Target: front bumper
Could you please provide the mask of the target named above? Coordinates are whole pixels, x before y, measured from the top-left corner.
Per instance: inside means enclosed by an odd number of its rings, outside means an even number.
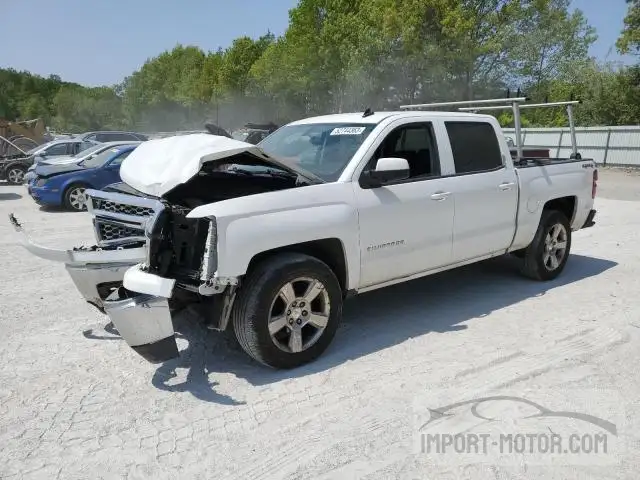
[[[64,264],[76,287],[85,300],[102,311],[104,310],[104,302],[114,289],[122,285],[125,273],[129,268],[143,261],[146,257],[146,248],[142,246],[127,248],[100,248],[96,247],[65,250],[46,247],[39,245],[32,241],[22,226],[14,216],[10,215],[10,221],[15,230],[19,233],[22,246],[31,253],[40,258]]]
[[[34,170],[29,169],[26,173],[24,179],[25,179],[25,183],[30,184],[36,177],[37,176]]]
[[[33,184],[28,184],[27,189],[29,194],[36,203],[40,205],[56,206],[60,206],[62,203],[61,192],[57,189],[53,190],[49,188],[37,187]]]
[[[155,364],[164,362],[179,356],[168,300],[165,298],[132,292],[120,287],[112,293],[104,302],[104,307],[106,312],[121,336],[130,347],[148,361]]]
[[[104,313],[104,302],[112,292],[123,284],[124,276],[126,272],[132,265],[131,263],[102,263],[98,264],[65,265],[68,272],[77,289],[85,300],[90,304],[94,306]]]
[[[41,246],[32,241],[15,216],[9,215],[10,221],[15,230],[19,233],[22,246],[35,256],[48,260],[63,263],[76,287],[86,301],[108,315],[121,336],[130,347],[151,363],[160,363],[179,356],[168,298],[172,294],[173,286],[172,281],[149,275],[139,269],[140,265],[146,257],[146,247],[125,248],[121,247],[98,247],[64,250]],[[127,271],[133,283],[140,283],[150,289],[156,289],[163,297],[129,291],[123,285]]]

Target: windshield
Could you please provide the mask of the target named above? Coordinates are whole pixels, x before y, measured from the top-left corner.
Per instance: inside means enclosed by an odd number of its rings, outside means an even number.
[[[89,158],[83,162],[83,166],[90,168],[94,168],[102,166],[116,154],[122,151],[120,148],[115,147],[106,150],[98,154],[91,158]]]
[[[376,124],[310,124],[286,126],[273,133],[262,141],[259,145],[266,153],[303,169],[328,182],[337,180],[358,149],[374,128]]]
[[[81,150],[71,157],[78,159],[85,158],[98,151],[104,148],[104,145],[100,144],[94,144],[90,142],[83,142],[81,145]],[[91,146],[82,150],[82,148],[86,143],[87,143]]]

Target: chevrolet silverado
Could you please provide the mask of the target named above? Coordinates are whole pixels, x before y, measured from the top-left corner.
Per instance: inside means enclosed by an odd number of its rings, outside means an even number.
[[[108,315],[125,341],[149,362],[158,363],[179,356],[172,319],[174,309],[193,303],[211,329],[224,330],[231,326],[241,346],[253,359],[275,368],[292,368],[314,360],[327,349],[341,320],[343,301],[350,296],[509,253],[520,258],[523,274],[540,282],[557,278],[569,259],[573,231],[594,225],[597,168],[591,159],[512,158],[511,150],[495,117],[473,113],[421,111],[369,112],[328,115],[295,121],[277,130],[256,146],[226,137],[207,134],[182,135],[144,142],[123,162],[120,173],[123,183],[106,191],[87,191],[98,244],[62,252],[32,243],[17,218],[10,216],[15,229],[21,232],[26,249],[41,257],[63,262],[83,297]]]

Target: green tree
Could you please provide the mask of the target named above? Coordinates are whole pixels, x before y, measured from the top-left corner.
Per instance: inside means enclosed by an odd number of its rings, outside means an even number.
[[[219,66],[219,80],[221,85],[229,94],[243,96],[247,94],[250,81],[250,72],[253,65],[264,53],[269,46],[274,42],[274,36],[269,33],[255,41],[248,37],[242,37],[234,40],[231,46],[223,54],[222,61]]]
[[[50,117],[50,110],[46,100],[40,93],[33,93],[26,97],[20,102],[19,109],[21,119],[29,119],[42,118],[46,121],[48,121]]]
[[[629,53],[640,55],[640,0],[627,0],[628,8],[627,14],[624,19],[624,28],[620,37],[617,41],[616,45],[620,53],[626,54]]]
[[[570,0],[300,0],[289,13],[289,26],[279,39],[269,32],[259,38],[239,37],[227,48],[207,53],[194,46],[179,45],[150,59],[115,87],[88,88],[65,82],[55,75],[45,78],[12,70],[0,70],[0,116],[12,119],[40,116],[60,129],[72,131],[103,128],[127,128],[150,131],[202,128],[203,121],[212,119],[228,130],[250,121],[285,121],[316,114],[373,109],[396,109],[400,104],[501,96],[508,89],[522,88],[533,100],[564,100],[574,95],[583,98],[583,105],[575,111],[580,124],[637,123],[638,73],[634,68],[617,69],[592,62],[587,53],[596,35],[579,10],[570,11]],[[637,52],[638,0],[629,1],[624,34],[618,43],[622,51]],[[525,125],[550,126],[566,124],[566,115],[560,110],[526,111]],[[510,123],[509,113],[496,112],[502,122]]]

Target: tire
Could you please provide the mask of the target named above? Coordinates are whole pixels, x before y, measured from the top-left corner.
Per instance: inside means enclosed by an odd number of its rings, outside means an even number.
[[[538,281],[548,281],[556,278],[563,270],[570,255],[571,241],[571,229],[569,221],[563,213],[555,210],[543,210],[539,226],[532,242],[525,251],[523,264],[521,270],[523,275]],[[556,232],[560,232],[556,242],[552,240]],[[564,252],[556,247],[564,243]],[[547,252],[547,246],[552,247],[551,251]]]
[[[245,352],[258,362],[276,369],[288,369],[297,367],[313,361],[324,352],[334,337],[342,316],[342,293],[340,285],[334,273],[326,264],[311,256],[295,253],[281,253],[258,264],[251,270],[239,292],[232,313],[233,328],[238,342]],[[313,282],[320,282],[325,288],[312,289]],[[311,302],[304,300],[305,290],[315,292],[307,297]],[[269,326],[274,317],[279,319],[272,324],[271,333]],[[287,293],[284,297],[280,291]]]
[[[86,194],[84,202],[77,202],[78,197],[76,195],[80,194],[84,195],[84,191],[88,188],[82,184],[74,184],[70,186],[65,190],[63,201],[64,206],[67,210],[76,211],[83,211],[87,210],[86,201]]]
[[[8,184],[13,185],[20,185],[24,182],[24,178],[27,170],[24,166],[18,165],[13,165],[6,168],[5,174]]]

